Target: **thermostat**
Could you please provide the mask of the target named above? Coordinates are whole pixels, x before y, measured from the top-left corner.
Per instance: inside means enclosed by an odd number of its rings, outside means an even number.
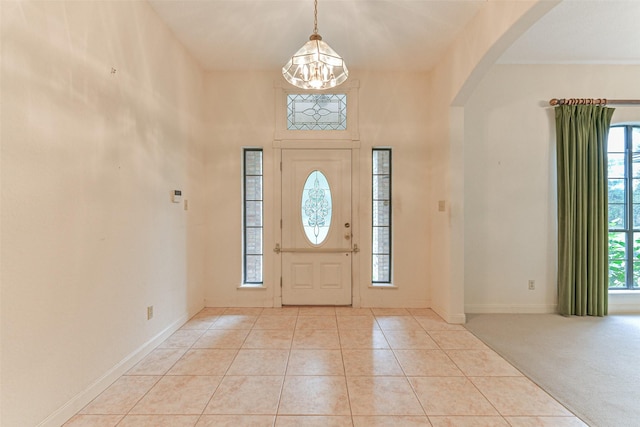
[[[181,190],[173,190],[172,195],[172,202],[175,203],[180,203],[182,194]]]

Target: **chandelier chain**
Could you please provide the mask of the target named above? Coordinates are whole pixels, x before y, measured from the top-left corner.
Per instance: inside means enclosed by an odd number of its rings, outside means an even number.
[[[314,28],[313,32],[314,34],[318,34],[317,21],[317,0],[314,0]]]

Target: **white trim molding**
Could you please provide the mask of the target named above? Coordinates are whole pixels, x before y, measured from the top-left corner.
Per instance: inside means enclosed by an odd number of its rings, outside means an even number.
[[[186,313],[179,318],[138,348],[128,355],[91,384],[85,389],[81,391],[41,422],[36,427],[58,427],[66,422],[111,385],[115,381],[145,357],[161,343],[188,321],[190,315]]]
[[[551,314],[557,312],[557,304],[467,304],[465,307],[465,313],[482,314],[508,313],[527,314]]]

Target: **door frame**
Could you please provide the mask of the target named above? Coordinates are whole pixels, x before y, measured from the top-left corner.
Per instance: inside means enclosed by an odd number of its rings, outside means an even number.
[[[274,158],[273,167],[274,184],[272,197],[274,210],[273,223],[273,241],[270,246],[265,245],[265,249],[269,251],[275,249],[277,245],[282,245],[282,230],[281,226],[282,210],[282,178],[281,169],[283,149],[289,150],[302,149],[306,150],[335,149],[351,150],[351,198],[352,244],[361,247],[360,240],[360,219],[361,219],[359,206],[360,182],[360,142],[352,140],[319,140],[275,140],[273,144],[273,154]],[[351,279],[352,307],[359,308],[361,303],[360,288],[360,252],[353,252],[351,259]],[[273,263],[273,281],[275,285],[274,300],[274,307],[282,307],[282,258],[280,254],[274,252]]]

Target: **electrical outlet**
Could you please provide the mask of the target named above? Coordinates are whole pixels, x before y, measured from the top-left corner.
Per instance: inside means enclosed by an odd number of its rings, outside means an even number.
[[[147,309],[147,320],[149,320],[153,318],[154,314],[154,307],[152,306],[148,306]]]
[[[531,290],[535,290],[535,280],[529,280],[528,283],[528,289]]]

